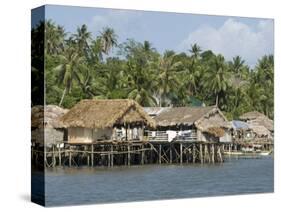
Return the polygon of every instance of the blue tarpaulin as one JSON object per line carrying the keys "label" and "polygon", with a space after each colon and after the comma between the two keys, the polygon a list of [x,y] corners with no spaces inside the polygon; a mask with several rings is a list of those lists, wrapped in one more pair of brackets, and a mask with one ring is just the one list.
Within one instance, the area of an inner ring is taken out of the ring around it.
{"label": "blue tarpaulin", "polygon": [[235,129],[248,129],[249,127],[249,125],[245,122],[237,120],[233,120],[232,123],[232,127]]}

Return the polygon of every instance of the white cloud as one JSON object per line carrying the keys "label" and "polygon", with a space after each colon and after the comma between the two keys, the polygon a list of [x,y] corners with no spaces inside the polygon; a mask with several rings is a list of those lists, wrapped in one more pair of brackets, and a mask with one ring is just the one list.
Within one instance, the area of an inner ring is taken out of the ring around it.
{"label": "white cloud", "polygon": [[227,19],[221,27],[217,28],[212,27],[208,26],[202,26],[197,29],[188,35],[189,36],[180,43],[179,49],[185,51],[190,48],[191,44],[197,43],[204,50],[209,49],[216,53],[221,53],[229,60],[233,57],[237,55],[242,56],[250,66],[254,65],[260,57],[266,54],[272,54],[273,52],[274,39],[273,30],[273,21],[260,21],[256,27],[256,29],[236,20],[232,19]]}
{"label": "white cloud", "polygon": [[141,20],[141,12],[139,11],[131,11],[117,10],[113,10],[101,15],[97,15],[93,16],[93,17],[90,24],[89,25],[90,29],[93,33],[94,36],[97,36],[101,30],[105,27],[109,27],[113,28],[118,36],[123,37],[129,38],[134,35],[137,31],[137,30],[141,30],[143,27],[140,20]]}

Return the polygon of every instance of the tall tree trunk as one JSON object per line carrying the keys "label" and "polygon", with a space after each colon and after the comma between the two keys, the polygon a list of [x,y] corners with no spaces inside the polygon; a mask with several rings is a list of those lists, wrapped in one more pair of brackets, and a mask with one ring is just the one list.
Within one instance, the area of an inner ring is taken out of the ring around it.
{"label": "tall tree trunk", "polygon": [[218,97],[219,95],[217,93],[216,98],[216,107],[218,107]]}
{"label": "tall tree trunk", "polygon": [[59,105],[60,107],[62,103],[66,93],[66,88],[65,88],[62,95]]}

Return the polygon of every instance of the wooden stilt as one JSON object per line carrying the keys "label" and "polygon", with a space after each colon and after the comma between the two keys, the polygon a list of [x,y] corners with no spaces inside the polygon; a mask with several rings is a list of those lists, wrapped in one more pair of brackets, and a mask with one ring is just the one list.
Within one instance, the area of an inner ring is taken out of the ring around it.
{"label": "wooden stilt", "polygon": [[132,165],[131,164],[131,156],[130,151],[130,147],[129,143],[127,147],[128,149],[128,159],[127,163],[128,161],[128,166]]}
{"label": "wooden stilt", "polygon": [[94,146],[92,143],[91,148],[91,165],[93,168],[94,164],[94,152],[93,154],[94,150]]}
{"label": "wooden stilt", "polygon": [[180,143],[180,164],[184,163],[183,162],[182,148],[182,143]]}
{"label": "wooden stilt", "polygon": [[[90,166],[90,154],[88,153],[86,153],[87,157],[87,166]],[[87,145],[87,150],[88,152],[89,148]]]}
{"label": "wooden stilt", "polygon": [[193,151],[193,155],[192,153],[193,159],[193,163],[197,162],[196,161],[196,146],[194,142],[193,144],[193,149],[192,147]]}
{"label": "wooden stilt", "polygon": [[204,161],[203,160],[203,153],[202,144],[200,144],[200,159],[201,165]]}
{"label": "wooden stilt", "polygon": [[142,149],[141,154],[141,163],[143,166],[144,162],[145,151],[143,151],[144,147],[143,143],[141,146],[141,151]]}
{"label": "wooden stilt", "polygon": [[169,153],[170,159],[170,163],[172,163],[172,144],[170,142],[170,148],[169,152],[170,154]]}
{"label": "wooden stilt", "polygon": [[58,148],[58,152],[59,162],[59,166],[61,166],[61,148],[59,143]]}
{"label": "wooden stilt", "polygon": [[53,144],[52,147],[52,167],[55,167],[56,163],[55,150],[55,144]]}
{"label": "wooden stilt", "polygon": [[158,155],[159,153],[158,157],[160,158],[158,158],[159,164],[161,164],[161,160],[162,148],[161,144],[159,144],[159,150]]}
{"label": "wooden stilt", "polygon": [[72,159],[71,150],[71,146],[69,146],[69,167],[71,167]]}
{"label": "wooden stilt", "polygon": [[112,168],[114,164],[114,148],[112,144],[111,146],[111,164]]}
{"label": "wooden stilt", "polygon": [[211,159],[213,164],[215,161],[215,149],[214,144],[211,145],[212,151],[211,150],[212,154],[211,152]]}
{"label": "wooden stilt", "polygon": [[150,145],[150,162],[148,163],[152,164],[153,162],[153,153],[154,153],[153,149],[153,145],[151,143]]}

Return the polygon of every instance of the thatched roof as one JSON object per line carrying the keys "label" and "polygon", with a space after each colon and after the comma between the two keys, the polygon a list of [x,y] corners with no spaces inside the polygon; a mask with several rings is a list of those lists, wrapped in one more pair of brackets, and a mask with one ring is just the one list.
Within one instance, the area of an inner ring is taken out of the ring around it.
{"label": "thatched roof", "polygon": [[61,116],[63,116],[67,111],[68,113],[68,109],[64,109],[58,106],[54,105],[46,105],[45,108],[41,105],[37,105],[37,106],[32,107],[31,112],[31,127],[36,128],[44,128],[42,127],[49,128],[64,128],[64,127],[63,123],[59,120]]}
{"label": "thatched roof", "polygon": [[241,120],[246,120],[249,124],[253,124],[257,126],[263,126],[270,131],[274,131],[274,125],[273,120],[269,119],[268,117],[261,113],[256,111],[254,111],[246,113],[241,116],[240,117]]}
{"label": "thatched roof", "polygon": [[266,136],[270,137],[271,135],[270,131],[265,127],[260,125],[251,124],[250,123],[249,128],[260,137],[262,136]]}
{"label": "thatched roof", "polygon": [[250,111],[252,112],[248,112],[244,114],[239,117],[241,120],[252,120],[262,116],[266,116],[265,115],[257,111]]}
{"label": "thatched roof", "polygon": [[100,128],[113,127],[113,125],[119,124],[130,123],[142,123],[151,127],[155,127],[155,122],[142,108],[138,103],[133,100],[125,99],[98,100],[95,99],[91,100],[83,100],[78,103],[66,114],[60,120],[68,127]]}
{"label": "thatched roof", "polygon": [[225,117],[222,113],[218,108],[214,106],[209,106],[211,107],[180,107],[170,108],[166,109],[158,115],[155,119],[157,126],[163,127],[174,126],[186,125],[190,126],[194,124],[197,128],[203,131],[208,131],[210,127],[211,128],[230,128],[230,125]]}

